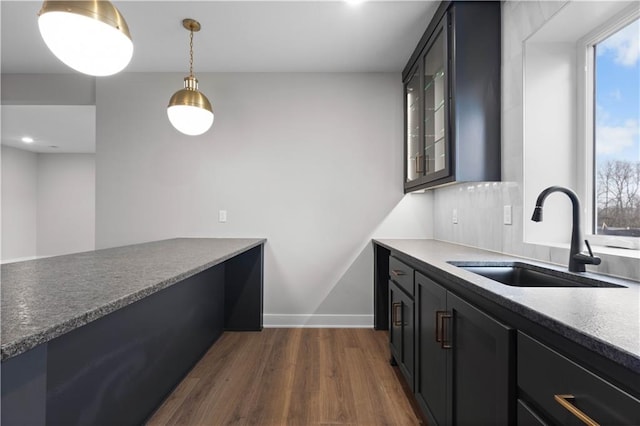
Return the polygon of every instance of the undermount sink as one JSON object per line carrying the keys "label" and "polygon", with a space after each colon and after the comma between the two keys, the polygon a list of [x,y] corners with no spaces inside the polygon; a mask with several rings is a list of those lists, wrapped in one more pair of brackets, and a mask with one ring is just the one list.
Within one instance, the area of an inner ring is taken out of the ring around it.
{"label": "undermount sink", "polygon": [[460,262],[452,261],[448,263],[474,273],[510,286],[521,287],[595,287],[618,288],[626,288],[625,286],[588,276],[578,275],[546,268],[521,262]]}

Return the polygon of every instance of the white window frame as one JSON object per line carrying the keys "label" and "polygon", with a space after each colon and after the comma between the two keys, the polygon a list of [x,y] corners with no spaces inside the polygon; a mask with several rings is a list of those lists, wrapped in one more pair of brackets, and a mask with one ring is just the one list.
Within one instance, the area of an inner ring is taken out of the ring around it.
{"label": "white window frame", "polygon": [[578,86],[577,95],[577,140],[586,142],[577,144],[577,157],[578,171],[577,188],[581,199],[586,201],[584,208],[585,217],[584,226],[585,236],[593,245],[618,247],[636,250],[640,250],[640,238],[636,237],[598,235],[594,233],[594,214],[597,203],[594,185],[595,170],[594,161],[594,128],[595,104],[594,59],[595,45],[612,35],[640,17],[640,8],[639,4],[633,4],[585,36],[577,42],[577,80]]}

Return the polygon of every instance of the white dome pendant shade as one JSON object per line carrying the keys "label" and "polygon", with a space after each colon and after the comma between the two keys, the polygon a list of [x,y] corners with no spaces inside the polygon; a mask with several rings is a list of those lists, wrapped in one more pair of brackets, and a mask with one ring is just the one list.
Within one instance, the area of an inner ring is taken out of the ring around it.
{"label": "white dome pendant shade", "polygon": [[38,23],[41,35],[48,47],[56,57],[68,66],[79,72],[94,76],[108,76],[119,72],[129,64],[133,54],[133,44],[126,21],[116,7],[108,1],[75,1],[44,1],[39,14]]}
{"label": "white dome pendant shade", "polygon": [[198,82],[195,77],[189,76],[184,79],[184,88],[177,92],[171,97],[167,111],[168,116],[171,123],[178,131],[187,135],[194,136],[200,135],[206,132],[211,126],[214,120],[214,115],[212,111],[212,107],[206,96],[198,90]]}
{"label": "white dome pendant shade", "polygon": [[175,129],[184,134],[191,136],[195,136],[203,134],[211,127],[214,120],[214,116],[211,104],[205,95],[198,90],[198,82],[193,73],[193,32],[199,31],[201,27],[199,23],[192,19],[183,19],[183,26],[190,31],[190,72],[189,76],[184,78],[184,88],[174,93],[169,102],[167,113],[169,120]]}

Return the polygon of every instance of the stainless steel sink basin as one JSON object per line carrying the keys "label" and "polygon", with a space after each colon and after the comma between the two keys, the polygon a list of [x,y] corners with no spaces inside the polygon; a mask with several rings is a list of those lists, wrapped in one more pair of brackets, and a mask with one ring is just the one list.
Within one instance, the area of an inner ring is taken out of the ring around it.
{"label": "stainless steel sink basin", "polygon": [[606,281],[606,279],[597,279],[591,276],[580,275],[546,268],[521,262],[458,262],[452,261],[448,263],[474,273],[510,286],[521,287],[596,287],[619,288],[626,288],[625,286]]}

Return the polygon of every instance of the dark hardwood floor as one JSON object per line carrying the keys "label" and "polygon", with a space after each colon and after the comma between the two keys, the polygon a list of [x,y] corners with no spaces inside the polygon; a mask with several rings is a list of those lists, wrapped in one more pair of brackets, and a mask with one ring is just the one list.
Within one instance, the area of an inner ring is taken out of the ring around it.
{"label": "dark hardwood floor", "polygon": [[395,369],[390,366],[386,332],[369,329],[265,329],[261,332],[226,332],[194,368],[150,419],[147,425],[341,425],[417,425],[422,424],[407,397]]}

